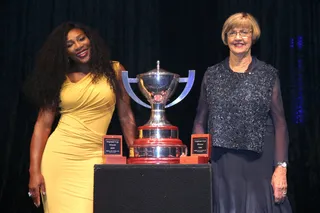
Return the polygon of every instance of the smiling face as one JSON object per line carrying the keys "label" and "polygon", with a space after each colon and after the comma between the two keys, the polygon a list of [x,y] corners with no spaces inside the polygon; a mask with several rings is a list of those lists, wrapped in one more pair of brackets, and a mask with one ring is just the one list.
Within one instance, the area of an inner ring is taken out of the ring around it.
{"label": "smiling face", "polygon": [[230,50],[233,54],[237,55],[241,54],[245,54],[250,53],[251,48],[252,44],[252,32],[250,28],[244,27],[236,27],[227,32],[227,43]]}
{"label": "smiling face", "polygon": [[80,29],[75,28],[69,31],[67,37],[67,42],[66,47],[67,45],[67,53],[70,58],[76,63],[80,63],[84,64],[88,62],[90,60],[91,54],[91,46],[89,38],[88,38],[84,32]]}
{"label": "smiling face", "polygon": [[231,54],[238,55],[250,54],[251,48],[254,43],[256,43],[260,36],[261,32],[259,25],[256,19],[250,14],[245,12],[237,13],[230,16],[225,22],[222,29],[221,36],[223,43],[229,47]]}

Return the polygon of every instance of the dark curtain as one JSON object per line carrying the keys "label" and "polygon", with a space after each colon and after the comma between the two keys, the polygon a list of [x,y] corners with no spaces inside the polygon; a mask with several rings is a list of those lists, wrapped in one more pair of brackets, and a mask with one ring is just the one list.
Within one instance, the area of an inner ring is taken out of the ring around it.
{"label": "dark curtain", "polygon": [[219,62],[228,56],[228,48],[223,45],[221,38],[221,31],[224,22],[232,13],[247,11],[256,17],[260,25],[262,32],[261,38],[253,47],[252,54],[277,68],[280,72],[282,93],[290,137],[290,145],[289,150],[290,164],[288,172],[289,197],[295,212],[319,212],[318,205],[320,198],[320,119],[320,92],[319,88],[320,80],[319,70],[320,26],[320,1],[278,0],[259,1],[247,0],[225,0],[209,1],[175,1],[168,4],[162,1],[161,8],[161,38],[160,43],[162,58],[169,70],[186,75],[188,69],[196,69],[196,79],[194,87],[189,96],[176,107],[168,110],[167,114],[180,128],[181,136],[184,141],[188,142],[197,103],[202,77],[207,67]]}
{"label": "dark curtain", "polygon": [[[27,101],[23,95],[22,88],[24,81],[33,68],[35,54],[39,49],[50,32],[62,22],[70,20],[86,24],[99,31],[108,44],[112,52],[112,59],[120,61],[133,77],[138,73],[144,72],[154,67],[159,53],[159,46],[158,29],[159,25],[158,0],[147,1],[105,0],[92,0],[88,1],[78,0],[27,0],[23,1],[15,0],[5,1],[4,10],[2,14],[5,19],[1,19],[2,28],[1,37],[4,46],[1,51],[4,56],[1,66],[1,144],[0,158],[2,165],[1,171],[0,192],[1,205],[0,212],[7,213],[13,213],[42,212],[41,209],[36,210],[31,200],[26,196],[28,188],[29,146],[37,111]],[[114,116],[110,131],[110,133],[121,134],[117,116]],[[133,105],[134,109],[137,115],[137,121],[139,124],[139,106]]]}
{"label": "dark curtain", "polygon": [[[320,114],[318,110],[320,106],[319,76],[320,20],[320,2],[313,0],[261,0],[257,1],[249,0],[197,0],[160,0],[107,0],[76,1],[72,0],[28,0],[22,1],[8,0],[1,3],[1,25],[3,30],[0,34],[2,48],[0,84],[1,103],[0,154],[1,167],[0,184],[0,212],[19,213],[42,212],[41,208],[37,210],[27,196],[28,184],[29,149],[30,140],[37,111],[25,99],[21,90],[23,82],[32,70],[35,54],[53,28],[64,21],[70,20],[82,22],[98,30],[110,46],[113,60],[119,60],[127,69],[131,77],[154,68],[156,64],[156,60],[160,60],[162,68],[186,78],[189,69],[196,69],[196,81],[190,93],[181,103],[166,110],[168,120],[180,129],[180,137],[188,146],[200,89],[201,79],[207,67],[219,62],[228,55],[228,49],[223,44],[220,36],[223,23],[227,17],[233,13],[243,11],[252,13],[258,20],[262,30],[262,36],[253,48],[253,55],[279,69],[283,96],[290,137],[290,146],[289,155],[290,159],[289,174],[289,198],[296,212],[307,213],[317,212],[317,201],[320,201]],[[132,103],[138,125],[143,125],[150,116],[150,110]],[[111,125],[110,133],[121,134],[116,114]],[[184,85],[180,85],[172,99],[179,95]],[[138,90],[134,87],[137,94],[142,98]]]}

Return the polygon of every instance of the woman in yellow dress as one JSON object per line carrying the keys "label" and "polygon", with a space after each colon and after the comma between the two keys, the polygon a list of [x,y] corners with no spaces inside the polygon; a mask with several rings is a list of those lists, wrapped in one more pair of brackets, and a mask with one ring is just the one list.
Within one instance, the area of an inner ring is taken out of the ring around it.
{"label": "woman in yellow dress", "polygon": [[[109,53],[103,41],[97,33],[85,26],[72,23],[64,23],[56,28],[51,34],[40,51],[36,61],[35,74],[30,82],[29,87],[33,99],[38,105],[40,110],[35,124],[30,147],[30,166],[29,195],[33,200],[35,205],[39,208],[41,197],[45,213],[88,213],[93,212],[93,185],[94,165],[103,163],[102,158],[102,137],[106,134],[116,105],[125,140],[128,145],[133,143],[136,132],[136,127],[134,117],[130,107],[130,100],[123,86],[120,73],[124,69],[120,63],[109,59]],[[58,111],[62,115],[55,130],[51,132],[53,122]]]}

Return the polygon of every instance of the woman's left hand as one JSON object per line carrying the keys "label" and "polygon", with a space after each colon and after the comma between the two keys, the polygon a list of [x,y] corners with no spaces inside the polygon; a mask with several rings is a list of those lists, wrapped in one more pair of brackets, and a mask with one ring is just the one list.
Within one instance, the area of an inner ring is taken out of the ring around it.
{"label": "woman's left hand", "polygon": [[283,167],[279,166],[278,165],[275,170],[272,177],[271,184],[273,188],[275,200],[276,203],[281,203],[285,200],[287,192],[287,169]]}

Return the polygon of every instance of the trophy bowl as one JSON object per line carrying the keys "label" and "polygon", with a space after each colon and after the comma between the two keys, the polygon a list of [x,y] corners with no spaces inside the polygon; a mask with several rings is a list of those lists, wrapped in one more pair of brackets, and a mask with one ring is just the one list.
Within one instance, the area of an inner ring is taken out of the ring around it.
{"label": "trophy bowl", "polygon": [[156,70],[156,69],[145,73],[137,75],[139,89],[149,102],[151,106],[151,115],[149,121],[144,125],[157,126],[162,126],[171,125],[169,121],[166,119],[165,112],[165,107],[168,100],[174,93],[179,83],[179,75],[172,73],[166,71],[162,69]]}
{"label": "trophy bowl", "polygon": [[[150,104],[157,103],[159,103],[166,104],[167,100],[171,97],[175,90],[179,82],[179,77],[181,77],[177,74],[171,73],[161,69],[159,71],[155,70],[152,70],[146,73],[141,74],[137,75],[138,81],[138,85],[140,90],[146,98]],[[160,101],[157,97],[161,96],[162,98]]]}

